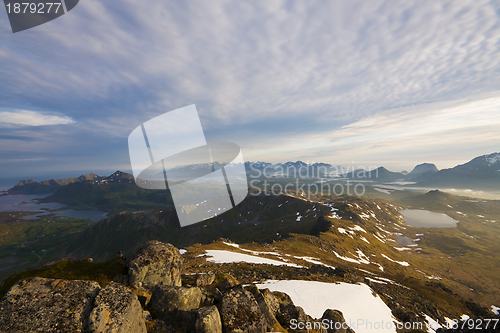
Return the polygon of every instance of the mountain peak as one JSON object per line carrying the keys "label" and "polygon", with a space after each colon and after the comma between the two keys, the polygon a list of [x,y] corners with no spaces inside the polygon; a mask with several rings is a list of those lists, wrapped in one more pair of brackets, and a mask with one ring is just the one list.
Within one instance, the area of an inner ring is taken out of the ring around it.
{"label": "mountain peak", "polygon": [[30,180],[25,181],[27,180],[22,180],[18,182],[15,186],[23,186],[31,184],[38,183],[33,179],[28,179]]}
{"label": "mountain peak", "polygon": [[125,179],[130,180],[134,179],[133,175],[132,175],[128,173],[118,170],[106,178],[105,176],[106,181],[107,180],[118,180]]}
{"label": "mountain peak", "polygon": [[437,167],[434,164],[430,163],[423,163],[416,166],[415,167],[409,174],[411,176],[420,175],[426,173],[434,173],[439,171]]}
{"label": "mountain peak", "polygon": [[485,155],[483,156],[488,164],[490,166],[499,162],[500,162],[500,153],[491,153],[493,154]]}

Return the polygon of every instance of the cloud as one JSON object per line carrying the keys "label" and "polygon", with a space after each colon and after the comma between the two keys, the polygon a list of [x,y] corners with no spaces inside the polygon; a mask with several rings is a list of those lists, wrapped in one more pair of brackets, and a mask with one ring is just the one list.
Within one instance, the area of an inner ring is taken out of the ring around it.
{"label": "cloud", "polygon": [[57,115],[43,112],[22,110],[18,110],[14,111],[6,111],[0,112],[0,125],[7,126],[17,125],[20,126],[41,126],[52,125],[68,124],[76,122],[72,118],[65,116]]}
{"label": "cloud", "polygon": [[[500,151],[498,144],[500,140],[500,98],[498,94],[475,100],[463,100],[434,103],[385,111],[344,126],[327,134],[321,133],[314,135],[307,134],[291,138],[289,142],[281,142],[280,147],[281,153],[292,155],[301,152],[305,159],[326,160],[335,163],[348,163],[352,161],[367,163],[371,161],[396,168],[407,168],[413,163],[420,163],[424,160],[441,163],[441,168],[454,166],[458,162],[462,163],[478,155]],[[280,154],[280,150],[275,150],[273,154]],[[459,158],[452,158],[458,154]]]}
{"label": "cloud", "polygon": [[[467,155],[485,150],[495,138],[480,113],[466,112],[462,115],[472,121],[456,118],[456,111],[443,111],[453,103],[463,104],[465,99],[485,99],[484,94],[497,93],[500,85],[500,11],[497,3],[484,0],[445,1],[406,1],[395,4],[389,0],[313,3],[286,1],[227,1],[153,2],[89,0],[81,3],[67,15],[37,28],[40,33],[0,34],[0,108],[25,110],[27,104],[37,109],[57,111],[56,117],[78,119],[77,131],[57,132],[53,127],[39,134],[38,151],[53,151],[60,145],[71,143],[77,145],[83,135],[91,136],[88,160],[103,163],[104,147],[114,140],[125,139],[133,128],[159,114],[195,103],[208,136],[239,143],[249,158],[276,161],[307,156],[334,160],[365,159],[397,159],[401,149],[420,154],[427,150],[433,155],[457,153],[455,132],[462,131],[469,140],[464,147]],[[113,163],[128,163],[127,143],[114,145]],[[6,14],[0,10],[0,27],[8,30]],[[475,137],[470,134],[482,127],[488,130]],[[20,150],[34,147],[21,145],[16,143]],[[43,34],[44,29],[60,33]],[[413,141],[421,133],[421,141]],[[429,146],[432,141],[439,149]]]}

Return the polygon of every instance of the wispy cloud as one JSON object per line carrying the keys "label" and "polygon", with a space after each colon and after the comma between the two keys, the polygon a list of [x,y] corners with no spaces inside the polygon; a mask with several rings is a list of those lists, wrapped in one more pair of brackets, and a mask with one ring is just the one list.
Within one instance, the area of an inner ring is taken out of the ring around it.
{"label": "wispy cloud", "polygon": [[386,166],[399,168],[412,163],[440,161],[441,168],[454,166],[478,155],[499,151],[500,133],[500,98],[495,96],[476,100],[464,100],[442,103],[434,103],[385,111],[352,123],[332,132],[301,136],[294,138],[288,143],[282,141],[281,154],[303,152],[302,156],[307,159],[326,160],[346,163],[351,161],[368,162],[373,161]]}
{"label": "wispy cloud", "polygon": [[17,110],[15,111],[0,111],[0,126],[10,126],[14,125],[21,126],[41,126],[52,125],[68,124],[76,122],[72,118],[65,116],[52,114],[43,112],[22,110]]}
{"label": "wispy cloud", "polygon": [[[240,143],[249,159],[267,159],[274,161],[310,156],[327,161],[357,159],[386,160],[402,158],[399,151],[413,152],[416,159],[431,151],[428,157],[457,158],[457,132],[469,140],[462,148],[460,158],[490,149],[497,137],[490,129],[497,119],[491,111],[467,112],[451,108],[453,104],[467,106],[466,100],[488,100],[487,94],[500,94],[500,4],[485,0],[443,1],[409,1],[394,3],[389,0],[308,3],[293,1],[164,1],[160,2],[123,0],[119,2],[87,0],[66,15],[42,26],[61,32],[48,34],[0,34],[0,107],[10,110],[19,109],[56,110],[61,121],[77,119],[72,131],[58,132],[60,151],[81,151],[81,135],[93,136],[84,142],[90,151],[87,160],[102,164],[103,146],[112,147],[114,160],[110,164],[128,164],[126,137],[130,131],[141,123],[161,113],[196,103],[208,137]],[[54,151],[55,128],[39,133],[38,151]],[[8,30],[6,14],[0,10],[0,21]],[[0,148],[10,146],[11,141],[0,138]],[[22,133],[8,132],[12,137]]]}

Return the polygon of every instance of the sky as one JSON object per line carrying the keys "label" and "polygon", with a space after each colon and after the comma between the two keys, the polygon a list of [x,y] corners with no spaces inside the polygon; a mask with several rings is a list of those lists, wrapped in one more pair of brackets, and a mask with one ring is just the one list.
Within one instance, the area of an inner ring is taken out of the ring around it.
{"label": "sky", "polygon": [[301,161],[374,166],[382,165],[393,171],[411,170],[418,163],[431,162],[441,169],[464,163],[477,156],[500,151],[500,2],[496,1],[299,1],[120,1],[82,0],[71,12],[43,25],[13,34],[5,10],[0,9],[0,178],[35,178],[47,175],[77,175],[90,172],[109,174],[116,170],[131,171],[127,137],[140,124],[163,113],[193,104],[197,107],[207,142],[224,141],[236,143],[241,147],[245,160],[273,162]]}

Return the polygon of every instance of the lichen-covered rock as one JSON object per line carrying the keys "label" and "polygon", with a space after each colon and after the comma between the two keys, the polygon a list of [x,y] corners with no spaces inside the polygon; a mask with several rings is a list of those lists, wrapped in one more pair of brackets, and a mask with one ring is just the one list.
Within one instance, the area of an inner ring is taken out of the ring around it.
{"label": "lichen-covered rock", "polygon": [[288,328],[290,324],[292,319],[294,319],[298,322],[302,322],[311,321],[303,309],[302,307],[296,306],[292,303],[293,304],[280,304],[280,308],[276,315],[276,318],[282,326]]}
{"label": "lichen-covered rock", "polygon": [[213,292],[211,292],[205,289],[201,288],[200,288],[202,295],[201,301],[200,303],[200,307],[210,306],[214,305],[215,302],[215,298]]}
{"label": "lichen-covered rock", "polygon": [[265,289],[261,291],[261,293],[265,302],[269,308],[273,315],[277,315],[276,314],[279,309],[279,302],[277,299],[269,289]]}
{"label": "lichen-covered rock", "polygon": [[136,295],[123,285],[116,283],[111,283],[105,288],[100,290],[95,299],[94,303],[94,307],[90,315],[90,333],[116,332],[137,333],[146,333],[145,319],[141,305]]}
{"label": "lichen-covered rock", "polygon": [[327,332],[330,333],[355,333],[347,324],[341,311],[328,309],[323,314],[321,319],[322,321],[326,319],[328,323],[328,327]]}
{"label": "lichen-covered rock", "polygon": [[220,315],[218,310],[216,306],[210,306],[204,307],[199,309],[193,310],[196,314],[195,333],[222,333],[222,327]]}
{"label": "lichen-covered rock", "polygon": [[[282,328],[288,329],[289,332],[293,332],[302,333],[311,332],[307,328],[303,329],[292,329],[291,324],[292,320],[296,320],[298,322],[311,322],[309,323],[318,322],[316,320],[306,314],[304,310],[299,306],[295,306],[290,296],[284,293],[280,292],[264,292],[265,296],[265,300],[268,302],[270,309],[276,310],[275,316]],[[327,333],[326,330],[321,327],[315,327],[315,331],[319,333]],[[278,303],[278,309],[276,307]]]}
{"label": "lichen-covered rock", "polygon": [[224,274],[223,278],[222,279],[217,285],[218,289],[221,291],[225,291],[230,289],[239,284],[238,280],[231,275],[229,274]]}
{"label": "lichen-covered rock", "polygon": [[158,316],[168,316],[168,313],[174,311],[187,311],[198,308],[200,304],[202,296],[201,290],[197,287],[188,288],[186,287],[170,287],[159,285],[154,288],[149,305],[150,309]]}
{"label": "lichen-covered rock", "polygon": [[270,291],[266,289],[261,292],[255,285],[250,285],[244,288],[252,293],[256,300],[258,304],[260,309],[266,320],[267,327],[267,331],[276,332],[285,332],[285,331],[276,318],[276,314],[279,309],[279,302]]}
{"label": "lichen-covered rock", "polygon": [[129,264],[129,282],[132,287],[137,288],[153,289],[156,285],[175,286],[181,286],[181,277],[182,259],[178,249],[172,245],[158,241],[149,241],[136,249]]}
{"label": "lichen-covered rock", "polygon": [[215,275],[212,273],[207,273],[205,274],[198,274],[196,277],[195,284],[198,286],[205,286],[209,285],[213,283],[215,279]]}
{"label": "lichen-covered rock", "polygon": [[253,295],[248,291],[240,287],[236,287],[223,293],[222,298],[219,304],[219,312],[221,317],[223,332],[234,332],[239,331],[244,332],[255,333],[266,332],[266,320],[260,309],[258,304]]}
{"label": "lichen-covered rock", "polygon": [[88,320],[94,299],[100,288],[99,283],[92,281],[49,279],[37,277],[32,277],[17,282],[9,291],[0,302],[0,332],[80,332],[88,330]]}

